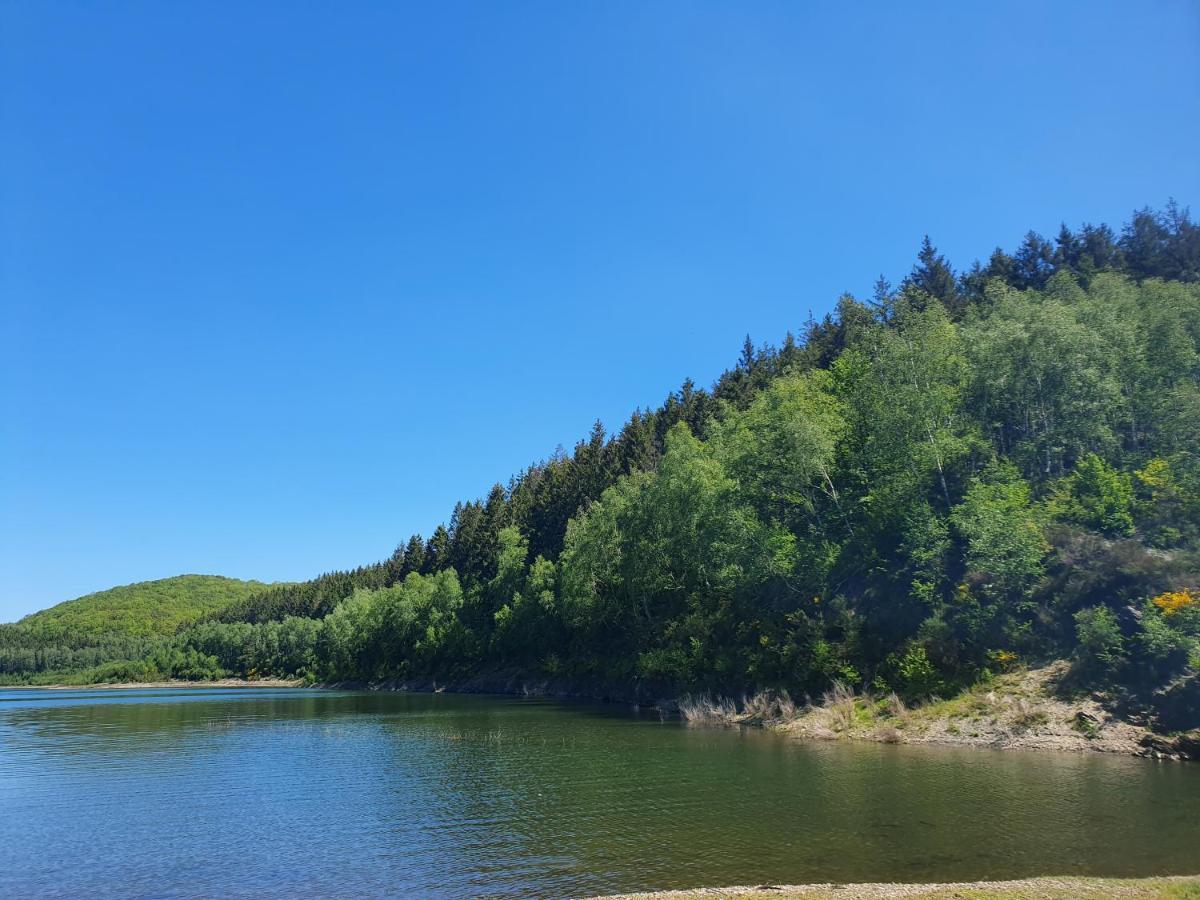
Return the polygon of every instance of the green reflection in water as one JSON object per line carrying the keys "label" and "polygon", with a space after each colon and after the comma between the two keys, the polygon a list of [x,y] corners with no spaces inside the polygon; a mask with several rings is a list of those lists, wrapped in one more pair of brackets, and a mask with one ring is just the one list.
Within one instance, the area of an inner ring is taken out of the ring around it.
{"label": "green reflection in water", "polygon": [[1200,872],[1200,767],[1093,755],[1010,753],[846,744],[801,744],[761,731],[699,729],[606,707],[507,698],[273,690],[0,693],[0,894],[165,896],[573,895],[651,888],[756,882],[958,880],[1052,874],[1143,875]]}

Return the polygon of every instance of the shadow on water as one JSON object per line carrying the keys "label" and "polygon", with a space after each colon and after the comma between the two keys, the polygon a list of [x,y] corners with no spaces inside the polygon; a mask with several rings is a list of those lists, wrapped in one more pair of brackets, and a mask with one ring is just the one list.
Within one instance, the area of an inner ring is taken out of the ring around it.
{"label": "shadow on water", "polygon": [[498,697],[279,690],[0,692],[0,840],[7,862],[0,870],[0,895],[110,893],[138,896],[235,895],[559,895],[766,881],[954,880],[1066,873],[1132,876],[1200,871],[1194,817],[1200,806],[1200,767],[1121,758],[844,744],[803,745],[762,731],[690,728],[610,707]]}

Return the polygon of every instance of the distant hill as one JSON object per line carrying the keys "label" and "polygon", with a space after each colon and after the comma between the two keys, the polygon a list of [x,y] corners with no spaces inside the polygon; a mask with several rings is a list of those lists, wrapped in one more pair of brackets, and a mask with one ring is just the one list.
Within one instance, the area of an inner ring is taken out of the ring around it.
{"label": "distant hill", "polygon": [[196,621],[269,586],[259,581],[245,581],[220,576],[187,574],[169,578],[120,586],[69,600],[23,618],[17,625],[28,626],[45,637],[61,635],[75,641],[110,635],[134,637],[168,636],[175,633],[181,625]]}

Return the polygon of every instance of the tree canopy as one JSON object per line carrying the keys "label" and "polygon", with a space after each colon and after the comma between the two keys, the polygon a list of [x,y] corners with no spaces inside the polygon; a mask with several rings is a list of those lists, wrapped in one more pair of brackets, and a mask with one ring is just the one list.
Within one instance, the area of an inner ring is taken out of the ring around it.
{"label": "tree canopy", "polygon": [[957,275],[927,237],[912,271],[896,292],[881,278],[869,303],[843,296],[835,312],[774,347],[745,340],[737,363],[707,391],[687,380],[656,409],[638,411],[612,436],[599,423],[573,448],[536,463],[479,499],[462,501],[428,539],[412,535],[386,561],[292,585],[254,587],[150,629],[161,641],[68,659],[41,652],[28,622],[0,628],[0,671],[20,679],[92,664],[91,678],[150,672],[302,675],[328,681],[468,677],[490,672],[563,679],[598,694],[778,687],[815,693],[835,679],[911,695],[960,686],[1015,661],[1072,655],[1081,677],[1136,687],[1195,677],[1200,665],[1200,242],[1187,212],[1171,204],[1164,213],[1139,211],[1119,235],[1105,226],[1062,229],[1052,241],[1030,232],[1011,256],[1001,250]]}

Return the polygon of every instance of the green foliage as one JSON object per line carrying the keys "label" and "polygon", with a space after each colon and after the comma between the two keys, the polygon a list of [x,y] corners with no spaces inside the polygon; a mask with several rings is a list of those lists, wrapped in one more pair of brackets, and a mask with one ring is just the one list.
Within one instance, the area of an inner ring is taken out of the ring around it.
{"label": "green foliage", "polygon": [[744,413],[727,418],[713,437],[715,452],[729,475],[738,482],[740,495],[761,513],[790,520],[819,522],[823,510],[841,504],[833,473],[837,446],[846,429],[839,402],[830,392],[831,380],[827,371],[816,371],[777,379],[755,399]]}
{"label": "green foliage", "polygon": [[1108,675],[1113,674],[1126,663],[1124,637],[1115,615],[1107,607],[1097,606],[1078,611],[1075,616],[1079,655],[1086,667]]}
{"label": "green foliage", "polygon": [[887,668],[892,672],[888,682],[900,696],[909,699],[923,698],[936,694],[944,685],[943,679],[929,658],[926,649],[919,645],[912,645],[902,655],[894,654],[889,657]]}
{"label": "green foliage", "polygon": [[653,680],[697,684],[711,671],[734,670],[737,648],[732,635],[746,621],[740,607],[755,587],[767,591],[794,568],[794,539],[782,529],[765,526],[750,506],[740,502],[738,487],[715,454],[681,423],[669,432],[665,452],[657,473],[624,478],[601,498],[580,521],[569,528],[562,563],[563,603],[571,624],[590,637],[588,643],[633,654],[640,676]]}
{"label": "green foliage", "polygon": [[997,465],[972,482],[962,502],[952,511],[951,520],[966,542],[965,560],[969,574],[978,582],[981,592],[996,602],[1023,600],[1028,597],[1044,570],[1043,561],[1049,549],[1032,503],[1030,487],[1011,466]]}
{"label": "green foliage", "polygon": [[1167,674],[1183,667],[1186,663],[1193,644],[1192,640],[1152,606],[1148,603],[1139,622],[1140,628],[1135,638],[1138,655],[1144,659],[1159,673]]}
{"label": "green foliage", "polygon": [[1070,520],[1110,536],[1131,535],[1134,526],[1132,514],[1133,496],[1132,479],[1130,475],[1116,470],[1096,454],[1092,453],[1085,456],[1077,465],[1069,480],[1069,499],[1066,513]]}
{"label": "green foliage", "polygon": [[1112,451],[1118,444],[1117,431],[1128,409],[1112,362],[1120,355],[1085,320],[1083,305],[1028,292],[999,291],[991,300],[991,306],[977,311],[968,321],[966,340],[972,364],[972,403],[997,445],[997,449],[1017,463],[1027,476],[1043,478],[1067,472],[1073,459],[1094,450]]}
{"label": "green foliage", "polygon": [[212,576],[187,575],[123,586],[70,600],[29,616],[14,624],[0,625],[0,676],[93,669],[110,661],[135,659],[145,656],[170,640],[180,629],[266,588],[263,583]]}
{"label": "green foliage", "polygon": [[121,678],[295,675],[332,681],[441,680],[495,672],[560,678],[596,692],[786,688],[796,694],[871,681],[914,698],[936,693],[1037,655],[1076,654],[1085,678],[1151,688],[1198,664],[1200,613],[1189,600],[1200,579],[1200,268],[1196,225],[1177,209],[1166,214],[1139,213],[1121,238],[1105,226],[1061,231],[1053,243],[1031,232],[1013,255],[999,251],[958,278],[929,240],[898,293],[882,283],[869,304],[844,295],[833,313],[775,347],[744,343],[738,362],[707,391],[687,381],[654,409],[640,410],[611,437],[598,422],[586,438],[457,507],[428,539],[414,534],[386,560],[294,585],[224,585],[221,599],[176,585],[130,599],[125,588],[0,629],[0,678]]}
{"label": "green foliage", "polygon": [[[1200,533],[1200,461],[1190,454],[1175,454],[1172,458],[1154,457],[1134,473],[1136,499],[1134,505],[1139,528],[1144,531],[1149,542],[1156,547],[1175,547],[1195,540]],[[1195,413],[1200,420],[1200,404]]]}
{"label": "green foliage", "polygon": [[40,632],[49,637],[69,636],[73,639],[116,634],[140,637],[175,634],[179,627],[221,610],[232,603],[268,587],[260,582],[236,580],[219,576],[184,575],[176,577],[133,584],[91,594],[59,604],[24,618],[18,624]]}
{"label": "green foliage", "polygon": [[202,623],[187,631],[182,637],[183,646],[213,658],[224,670],[246,675],[283,677],[304,676],[316,672],[316,645],[323,623],[318,620],[295,617],[289,617],[280,622],[250,623]]}
{"label": "green foliage", "polygon": [[443,570],[428,577],[411,572],[403,582],[377,591],[359,590],[336,607],[325,620],[316,640],[320,675],[327,679],[372,680],[444,673],[452,670],[456,655],[465,649],[462,628],[457,615],[463,607],[463,592],[455,570]]}

